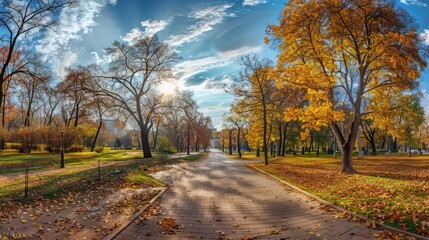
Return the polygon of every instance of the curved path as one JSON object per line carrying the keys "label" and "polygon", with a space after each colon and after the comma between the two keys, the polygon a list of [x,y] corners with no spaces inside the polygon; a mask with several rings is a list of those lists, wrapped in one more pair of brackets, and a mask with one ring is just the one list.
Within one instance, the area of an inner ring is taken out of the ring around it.
{"label": "curved path", "polygon": [[[171,184],[171,188],[162,196],[160,204],[160,215],[150,218],[139,224],[133,223],[120,234],[116,239],[229,239],[246,239],[250,238],[271,239],[360,239],[373,238],[377,231],[367,228],[363,225],[354,223],[342,218],[337,218],[332,214],[325,214],[320,208],[320,204],[265,176],[254,172],[245,167],[243,161],[229,159],[224,153],[214,150],[204,161],[175,165],[169,170],[157,173],[157,177]],[[157,223],[168,217],[174,218],[184,228],[171,235],[162,233]]]}

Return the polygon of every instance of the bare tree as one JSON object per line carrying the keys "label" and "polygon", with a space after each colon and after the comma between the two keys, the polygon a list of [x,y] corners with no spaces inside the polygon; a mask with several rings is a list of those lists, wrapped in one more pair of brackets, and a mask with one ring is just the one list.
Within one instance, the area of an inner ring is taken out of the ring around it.
{"label": "bare tree", "polygon": [[[42,32],[48,27],[52,25],[56,19],[54,16],[61,8],[72,3],[72,0],[26,0],[22,1],[6,0],[2,0],[0,3],[0,46],[4,51],[4,57],[0,67],[0,99],[3,99],[3,86],[9,77],[20,71],[18,67],[8,72],[11,64],[17,56],[19,42],[28,35]],[[0,101],[0,108],[3,103],[4,102]]]}
{"label": "bare tree", "polygon": [[106,49],[106,53],[111,56],[112,60],[106,73],[102,73],[101,69],[97,68],[95,75],[97,78],[96,85],[96,89],[100,95],[108,97],[114,100],[115,106],[124,110],[139,126],[143,153],[144,158],[151,158],[152,156],[149,141],[149,134],[153,122],[152,120],[161,103],[159,95],[155,93],[153,87],[168,79],[173,78],[171,71],[171,64],[177,59],[175,53],[165,44],[159,41],[157,36],[147,37],[140,40],[134,45],[130,46],[118,42],[114,42],[111,47]]}

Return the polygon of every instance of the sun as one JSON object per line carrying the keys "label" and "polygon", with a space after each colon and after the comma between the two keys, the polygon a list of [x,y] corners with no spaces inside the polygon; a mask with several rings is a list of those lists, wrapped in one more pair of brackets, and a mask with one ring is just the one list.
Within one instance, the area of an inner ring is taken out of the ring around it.
{"label": "sun", "polygon": [[158,90],[161,94],[168,95],[174,95],[178,92],[178,88],[176,84],[169,82],[163,82],[158,86]]}

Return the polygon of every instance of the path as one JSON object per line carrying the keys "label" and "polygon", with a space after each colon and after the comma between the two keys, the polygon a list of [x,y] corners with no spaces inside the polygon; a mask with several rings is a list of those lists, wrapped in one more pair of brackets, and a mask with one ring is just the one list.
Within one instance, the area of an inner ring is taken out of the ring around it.
{"label": "path", "polygon": [[[163,195],[160,204],[160,214],[139,224],[133,223],[115,239],[187,239],[191,238],[200,239],[237,239],[256,238],[265,239],[269,238],[276,239],[365,239],[364,235],[371,238],[376,231],[351,222],[343,218],[336,218],[330,214],[323,214],[318,203],[310,200],[303,195],[285,187],[263,175],[255,173],[245,167],[242,161],[228,159],[226,155],[218,151],[213,151],[205,161],[176,165],[168,171],[160,172],[155,176],[171,183],[172,187]],[[173,218],[184,227],[173,235],[163,234],[157,222],[169,217]]]}

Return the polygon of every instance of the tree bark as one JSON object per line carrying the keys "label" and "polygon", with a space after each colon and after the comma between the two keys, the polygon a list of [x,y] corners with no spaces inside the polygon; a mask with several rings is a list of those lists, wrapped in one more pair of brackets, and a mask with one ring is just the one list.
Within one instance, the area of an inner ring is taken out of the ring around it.
{"label": "tree bark", "polygon": [[263,96],[263,141],[264,159],[264,164],[267,165],[268,165],[268,157],[267,140],[267,111],[266,106],[265,99]]}
{"label": "tree bark", "polygon": [[240,144],[240,136],[241,128],[238,128],[237,144],[237,148],[239,156],[239,158],[242,158],[242,156]]}
{"label": "tree bark", "polygon": [[277,146],[277,156],[280,156],[281,154],[282,147],[283,137],[283,132],[282,134],[283,126],[282,128],[283,122],[281,121],[280,120],[278,124],[279,136],[279,140]]}
{"label": "tree bark", "polygon": [[351,174],[356,173],[356,172],[352,166],[352,162],[353,146],[349,145],[351,144],[346,144],[346,146],[342,147],[342,165],[341,172],[344,173],[349,173]]}
{"label": "tree bark", "polygon": [[152,158],[152,157],[149,140],[149,131],[148,131],[146,126],[141,126],[140,129],[141,129],[140,134],[141,132],[141,140],[142,146],[143,158]]}
{"label": "tree bark", "polygon": [[229,147],[228,145],[229,150],[229,154],[232,155],[233,153],[232,149],[233,151],[232,140],[232,130],[229,130]]}
{"label": "tree bark", "polygon": [[187,155],[190,155],[190,124],[191,123],[187,122]]}
{"label": "tree bark", "polygon": [[97,129],[97,131],[93,142],[91,148],[90,152],[93,152],[98,138],[100,130],[102,126],[102,122],[103,124],[102,120],[100,120],[99,125]]}

